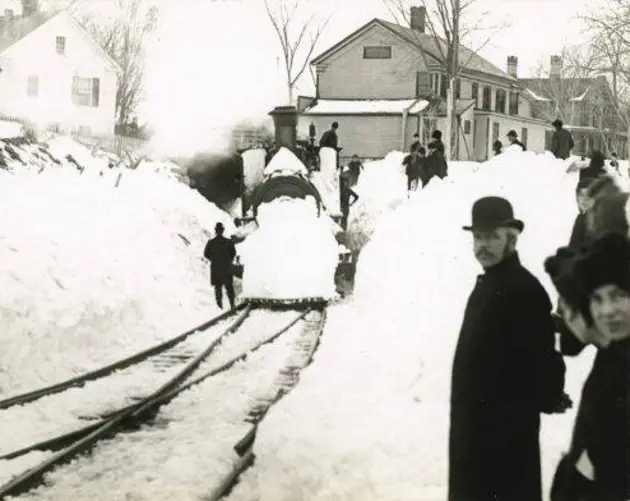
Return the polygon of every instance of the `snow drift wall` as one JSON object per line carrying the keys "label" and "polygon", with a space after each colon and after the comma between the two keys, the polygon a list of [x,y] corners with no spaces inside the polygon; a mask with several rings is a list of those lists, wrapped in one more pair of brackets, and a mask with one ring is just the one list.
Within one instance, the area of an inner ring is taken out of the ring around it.
{"label": "snow drift wall", "polygon": [[[433,179],[426,189],[416,192],[408,202],[401,203],[399,154],[393,154],[379,164],[381,177],[365,175],[363,182],[380,186],[380,200],[372,206],[384,208],[379,219],[368,219],[368,210],[360,228],[375,228],[359,259],[354,301],[331,311],[315,363],[301,374],[299,388],[276,406],[258,429],[256,444],[257,468],[247,475],[230,499],[234,501],[257,498],[263,501],[278,499],[306,500],[359,499],[368,501],[429,500],[446,499],[450,374],[454,348],[467,298],[481,270],[473,258],[471,236],[460,228],[470,222],[471,203],[485,195],[505,195],[527,225],[519,243],[521,259],[540,278],[544,278],[543,259],[567,241],[576,211],[574,196],[576,175],[565,175],[566,164],[549,156],[508,152],[485,164],[450,164],[450,175],[446,180]],[[561,452],[569,440],[574,412],[544,420],[542,437],[544,478],[547,485]],[[586,356],[578,378],[569,366],[568,391],[576,398],[590,362]],[[393,205],[398,207],[385,213]]]}
{"label": "snow drift wall", "polygon": [[22,168],[12,173],[0,170],[0,281],[0,322],[3,326],[0,356],[0,394],[14,393],[64,379],[136,351],[191,327],[216,313],[209,289],[209,272],[202,258],[204,245],[216,221],[223,221],[229,233],[233,229],[228,217],[184,184],[154,171],[169,167],[149,163],[136,171],[109,169],[102,171],[86,169],[83,173],[71,166],[49,162],[45,170]]}

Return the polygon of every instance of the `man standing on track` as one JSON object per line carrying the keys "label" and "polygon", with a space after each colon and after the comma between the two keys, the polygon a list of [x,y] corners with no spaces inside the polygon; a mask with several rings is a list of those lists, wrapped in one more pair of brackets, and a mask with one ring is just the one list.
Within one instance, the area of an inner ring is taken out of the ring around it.
{"label": "man standing on track", "polygon": [[204,257],[210,261],[211,283],[214,286],[216,302],[220,309],[223,309],[222,289],[225,287],[231,308],[235,307],[235,294],[233,284],[233,280],[232,263],[236,255],[236,250],[233,242],[223,236],[224,231],[224,227],[222,223],[218,222],[215,226],[215,230],[216,236],[207,242],[204,252]]}

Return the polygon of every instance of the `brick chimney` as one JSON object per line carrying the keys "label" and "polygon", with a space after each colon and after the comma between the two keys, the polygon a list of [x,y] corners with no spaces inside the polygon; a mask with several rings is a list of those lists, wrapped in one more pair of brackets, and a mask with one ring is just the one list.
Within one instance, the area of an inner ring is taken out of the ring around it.
{"label": "brick chimney", "polygon": [[28,17],[38,12],[38,0],[22,0],[22,13],[23,17]]}
{"label": "brick chimney", "polygon": [[424,33],[425,31],[425,24],[426,8],[423,6],[412,6],[410,9],[410,28],[418,31]]}
{"label": "brick chimney", "polygon": [[550,78],[560,78],[562,73],[562,60],[561,56],[556,55],[552,55],[550,59]]}
{"label": "brick chimney", "polygon": [[508,56],[507,59],[507,73],[511,76],[515,78],[517,78],[518,63],[518,58],[515,56]]}
{"label": "brick chimney", "polygon": [[4,10],[4,18],[5,22],[7,22],[13,20],[14,16],[14,12],[12,9],[8,9],[8,8]]}

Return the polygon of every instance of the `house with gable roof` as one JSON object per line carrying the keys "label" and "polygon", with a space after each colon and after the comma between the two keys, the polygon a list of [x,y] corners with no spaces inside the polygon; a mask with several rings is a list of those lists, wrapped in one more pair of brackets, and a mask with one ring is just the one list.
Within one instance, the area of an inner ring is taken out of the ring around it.
{"label": "house with gable roof", "polygon": [[[369,158],[379,158],[394,150],[407,150],[415,132],[419,133],[424,144],[428,143],[431,132],[436,128],[445,132],[447,79],[442,69],[442,54],[446,54],[446,42],[441,41],[441,51],[434,37],[425,30],[425,7],[412,7],[409,28],[376,17],[310,61],[316,70],[316,97],[299,99],[298,107],[302,113],[303,126],[312,122],[320,135],[334,121],[338,121],[342,156],[358,155]],[[505,145],[507,131],[515,130],[528,149],[537,152],[544,152],[546,130],[552,130],[547,120],[532,116],[532,98],[524,92],[516,77],[510,74],[509,69],[512,59],[508,58],[508,71],[504,71],[462,45],[459,56],[463,66],[455,88],[458,131],[458,159],[463,160],[483,161],[492,156],[492,143],[498,139]],[[430,101],[430,107],[423,109],[418,106],[421,100]]]}
{"label": "house with gable roof", "polygon": [[7,8],[0,20],[0,115],[17,118],[54,128],[59,131],[93,135],[114,135],[117,83],[120,67],[66,11],[42,12],[38,10],[37,0],[22,0],[22,13]]}
{"label": "house with gable roof", "polygon": [[[562,57],[558,55],[550,56],[549,75],[544,77],[530,78],[519,78],[519,83],[532,100],[532,115],[549,121],[559,117],[564,123],[564,127],[572,133],[575,143],[573,153],[587,155],[596,148],[606,154],[616,152],[623,158],[627,157],[628,127],[616,107],[612,90],[606,76],[579,77],[564,74]],[[548,145],[551,140],[550,132],[547,138]]]}

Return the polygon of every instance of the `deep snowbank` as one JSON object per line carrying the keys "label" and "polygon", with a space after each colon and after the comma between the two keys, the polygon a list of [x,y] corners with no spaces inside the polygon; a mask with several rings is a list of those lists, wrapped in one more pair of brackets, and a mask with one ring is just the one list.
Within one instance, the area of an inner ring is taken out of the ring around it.
{"label": "deep snowbank", "polygon": [[384,159],[365,163],[364,169],[354,190],[360,197],[356,203],[351,207],[348,222],[348,232],[347,239],[349,248],[353,251],[360,251],[369,240],[382,215],[387,214],[407,199],[407,181],[402,163],[405,154],[401,152],[391,152]]}
{"label": "deep snowbank", "polygon": [[[576,210],[574,198],[575,176],[565,174],[566,164],[543,154],[508,152],[473,169],[457,164],[451,166],[449,179],[436,179],[391,213],[381,215],[371,240],[360,255],[354,302],[332,310],[316,363],[303,373],[299,387],[273,410],[260,427],[256,443],[257,465],[231,497],[242,501],[257,496],[261,501],[282,499],[325,500],[338,499],[396,501],[400,499],[431,500],[446,498],[449,395],[452,356],[466,300],[480,271],[472,253],[470,235],[460,228],[469,222],[472,202],[483,195],[503,195],[512,201],[516,214],[527,223],[519,245],[522,260],[547,285],[541,261],[567,240]],[[564,415],[545,418],[542,437],[544,477],[548,493],[549,477],[562,449],[568,444],[574,411]],[[575,401],[590,361],[588,355],[569,365],[568,389]],[[397,161],[388,167],[395,171]]]}
{"label": "deep snowbank", "polygon": [[[0,168],[0,209],[4,215],[0,221],[0,318],[3,346],[0,352],[0,394],[6,395],[58,381],[138,350],[190,327],[216,313],[209,289],[208,270],[202,259],[203,247],[215,223],[221,220],[231,232],[230,218],[187,186],[147,167],[136,171],[85,168],[84,172],[49,160],[43,171],[23,165],[12,173]],[[65,150],[87,154],[83,147],[66,142]],[[64,157],[64,144],[51,147],[59,157]],[[85,156],[82,162],[99,164],[99,160]]]}

